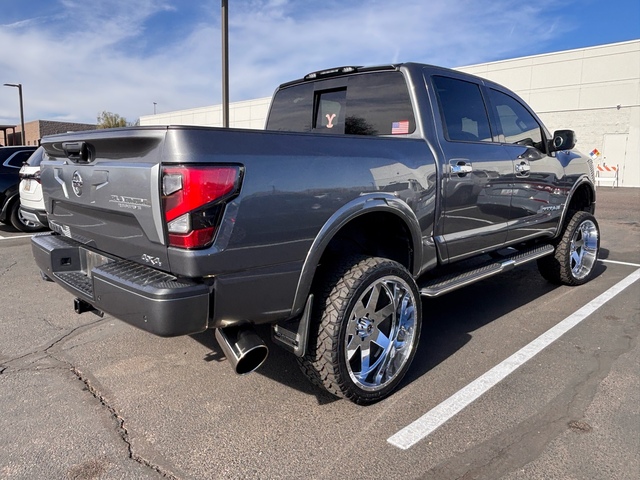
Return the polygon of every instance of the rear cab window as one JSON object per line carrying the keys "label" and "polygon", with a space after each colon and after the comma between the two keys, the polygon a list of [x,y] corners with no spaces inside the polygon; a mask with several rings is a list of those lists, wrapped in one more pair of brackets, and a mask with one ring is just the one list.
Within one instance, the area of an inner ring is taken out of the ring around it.
{"label": "rear cab window", "polygon": [[416,130],[416,122],[406,81],[402,73],[397,71],[385,71],[356,74],[344,77],[297,84],[279,89],[274,98],[266,128],[270,130],[340,134],[384,136],[409,135]]}

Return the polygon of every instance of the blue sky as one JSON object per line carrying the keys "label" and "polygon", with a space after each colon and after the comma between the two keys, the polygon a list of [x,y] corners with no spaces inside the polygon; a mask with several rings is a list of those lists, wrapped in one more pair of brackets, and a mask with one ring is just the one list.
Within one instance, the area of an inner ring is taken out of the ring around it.
{"label": "blue sky", "polygon": [[[340,65],[371,65],[405,61],[414,61],[452,67],[624,41],[640,39],[640,4],[639,0],[406,0],[400,2],[372,0],[228,0],[230,32],[230,99],[236,101],[270,96],[278,84],[300,77],[312,71]],[[220,0],[0,0],[0,83],[23,83],[25,122],[38,119],[94,123],[98,114],[105,110],[119,114],[132,122],[142,115],[152,115],[155,101],[158,113],[221,103]],[[0,86],[0,124],[19,124],[18,89]]]}

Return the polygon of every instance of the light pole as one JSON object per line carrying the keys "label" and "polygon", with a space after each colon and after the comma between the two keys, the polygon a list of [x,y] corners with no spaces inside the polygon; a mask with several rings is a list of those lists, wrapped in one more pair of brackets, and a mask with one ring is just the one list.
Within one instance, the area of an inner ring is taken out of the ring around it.
{"label": "light pole", "polygon": [[229,86],[228,63],[228,0],[221,0],[222,33],[222,98],[223,128],[229,128]]}
{"label": "light pole", "polygon": [[[21,127],[21,145],[25,145],[25,131],[24,120],[23,105],[22,84],[17,84],[5,83],[4,86],[13,87],[18,88],[19,94],[20,109]],[[14,136],[15,138],[15,133]]]}

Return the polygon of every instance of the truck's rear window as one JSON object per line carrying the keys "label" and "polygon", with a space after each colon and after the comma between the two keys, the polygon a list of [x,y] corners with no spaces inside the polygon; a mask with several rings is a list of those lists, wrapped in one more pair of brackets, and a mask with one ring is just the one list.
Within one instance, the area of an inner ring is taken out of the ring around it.
{"label": "truck's rear window", "polygon": [[406,82],[402,74],[396,71],[368,73],[346,77],[343,85],[336,87],[335,83],[328,89],[322,89],[323,81],[299,84],[279,90],[274,98],[267,124],[268,130],[341,134],[374,135],[403,135],[412,133],[415,129],[415,119]]}

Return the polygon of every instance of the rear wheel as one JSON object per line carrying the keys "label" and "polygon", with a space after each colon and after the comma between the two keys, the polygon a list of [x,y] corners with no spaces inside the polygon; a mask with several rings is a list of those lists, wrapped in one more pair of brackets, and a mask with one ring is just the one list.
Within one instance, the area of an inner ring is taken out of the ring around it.
{"label": "rear wheel", "polygon": [[301,369],[312,382],[337,396],[346,398],[358,404],[369,404],[385,398],[396,388],[409,368],[416,351],[421,330],[421,302],[416,284],[409,272],[400,263],[382,258],[357,257],[342,262],[333,272],[325,283],[314,310],[314,318],[307,355],[299,360]]}
{"label": "rear wheel", "polygon": [[599,226],[594,216],[588,212],[577,211],[569,221],[557,246],[554,255],[549,255],[538,260],[538,268],[543,277],[552,283],[570,285],[580,285],[586,283],[593,277],[595,264],[598,256],[600,241]]}
{"label": "rear wheel", "polygon": [[23,217],[20,211],[20,201],[15,201],[11,207],[11,211],[10,218],[11,224],[17,229],[23,232],[30,233],[39,231],[44,229],[44,227],[37,223],[31,221]]}

